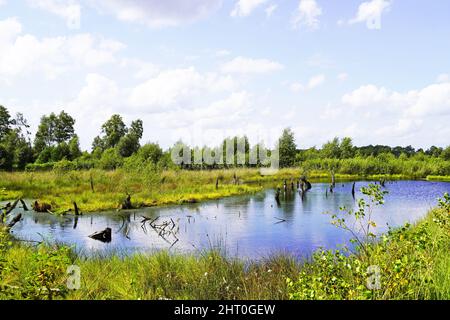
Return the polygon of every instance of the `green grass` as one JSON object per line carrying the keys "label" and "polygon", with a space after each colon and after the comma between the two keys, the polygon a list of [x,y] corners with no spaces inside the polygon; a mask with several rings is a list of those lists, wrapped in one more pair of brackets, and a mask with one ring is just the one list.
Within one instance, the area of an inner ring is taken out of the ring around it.
{"label": "green grass", "polygon": [[426,177],[426,180],[431,181],[435,181],[450,182],[450,176],[436,176],[430,175]]}
{"label": "green grass", "polygon": [[[74,200],[82,212],[86,213],[91,212],[113,210],[119,208],[127,193],[131,193],[133,205],[137,208],[144,207],[195,202],[257,192],[263,190],[263,185],[270,184],[281,184],[283,180],[297,180],[299,176],[304,174],[312,181],[331,181],[331,175],[329,171],[311,169],[305,170],[298,168],[281,169],[273,176],[262,176],[258,169],[242,169],[228,169],[199,171],[177,170],[160,171],[152,170],[143,170],[139,172],[129,172],[123,169],[112,171],[96,170],[82,171],[61,171],[57,170],[44,172],[0,172],[0,201],[21,198],[33,199],[51,204],[53,213],[65,212],[73,207]],[[336,172],[336,179],[340,181],[348,181],[364,179],[377,180],[384,178],[392,180],[407,179],[412,177],[406,175],[398,174],[376,174],[362,175]],[[94,191],[91,190],[91,176],[93,181]],[[218,189],[216,185],[216,179],[219,179]],[[236,182],[234,176],[238,177]]]}
{"label": "green grass", "polygon": [[[0,231],[0,299],[81,299],[85,300],[108,299],[396,299],[450,299],[450,219],[448,209],[436,209],[431,211],[425,219],[417,224],[393,230],[383,236],[378,243],[370,247],[370,255],[366,256],[360,253],[345,255],[338,251],[317,251],[311,259],[300,262],[284,255],[274,256],[258,262],[227,258],[218,251],[205,252],[196,256],[173,254],[163,251],[152,254],[137,254],[127,257],[112,255],[87,258],[78,256],[64,246],[42,244],[38,247],[15,241],[4,231]],[[81,272],[81,286],[79,290],[67,291],[65,284],[67,279],[66,270],[70,264],[79,265]],[[370,264],[380,266],[381,290],[370,290],[366,289],[367,268]]]}

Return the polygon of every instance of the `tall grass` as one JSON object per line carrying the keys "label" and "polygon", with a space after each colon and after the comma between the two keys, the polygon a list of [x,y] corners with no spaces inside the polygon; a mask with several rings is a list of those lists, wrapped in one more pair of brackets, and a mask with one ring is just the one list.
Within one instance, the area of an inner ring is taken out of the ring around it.
{"label": "tall grass", "polygon": [[[346,254],[339,251],[317,251],[312,258],[305,261],[297,261],[285,255],[274,256],[260,261],[246,261],[228,258],[218,251],[205,252],[199,255],[187,255],[173,254],[163,251],[148,255],[140,254],[124,257],[117,254],[87,258],[79,256],[64,246],[44,244],[36,246],[15,242],[4,230],[0,231],[0,299],[150,299],[387,299],[450,299],[450,249],[449,210],[440,208],[430,212],[426,219],[414,226],[408,225],[391,231],[383,236],[378,243],[370,246],[370,264],[362,253]],[[67,279],[66,268],[73,263],[81,269],[81,287],[77,290],[68,290],[65,285]],[[380,290],[369,290],[366,286],[368,265],[376,265],[380,267],[381,285]]]}

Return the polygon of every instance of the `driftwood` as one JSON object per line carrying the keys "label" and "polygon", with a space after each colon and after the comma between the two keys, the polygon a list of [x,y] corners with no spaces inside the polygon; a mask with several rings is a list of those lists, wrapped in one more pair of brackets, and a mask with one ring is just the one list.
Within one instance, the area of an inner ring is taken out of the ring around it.
{"label": "driftwood", "polygon": [[108,227],[102,231],[99,231],[89,235],[90,238],[104,242],[111,242],[112,238],[112,232],[111,228]]}
{"label": "driftwood", "polygon": [[20,201],[24,210],[24,211],[28,211],[29,210],[26,204],[23,199],[20,199]]}
{"label": "driftwood", "polygon": [[[159,223],[155,222],[159,220],[159,216],[153,219],[146,217],[142,216],[141,227],[146,234],[147,230],[146,225],[147,223],[158,235],[162,239],[169,244],[171,244],[170,248],[172,248],[179,240],[176,234],[178,233],[179,229],[171,217],[169,222],[169,220],[163,221]],[[169,241],[167,237],[173,237],[174,241]],[[177,229],[174,228],[177,227]]]}
{"label": "driftwood", "polygon": [[11,206],[11,203],[8,203],[4,209],[5,209],[4,217],[5,216],[6,216],[13,210],[14,210],[17,205],[19,201],[19,199],[17,199]]}
{"label": "driftwood", "polygon": [[33,205],[32,207],[34,211],[39,212],[46,212],[51,213],[51,205],[46,203],[41,203],[41,204],[36,200]]}
{"label": "driftwood", "polygon": [[10,229],[17,223],[21,220],[22,216],[21,214],[17,214],[19,215],[15,216],[7,226],[8,229]]}

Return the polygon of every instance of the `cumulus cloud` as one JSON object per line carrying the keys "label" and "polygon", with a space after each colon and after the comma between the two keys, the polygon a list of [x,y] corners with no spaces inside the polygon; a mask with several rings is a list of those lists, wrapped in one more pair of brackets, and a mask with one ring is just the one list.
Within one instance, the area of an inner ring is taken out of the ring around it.
{"label": "cumulus cloud", "polygon": [[81,11],[81,7],[79,1],[71,0],[28,0],[28,3],[33,7],[39,8],[45,10],[62,18],[66,21],[66,25],[71,29],[80,29]]}
{"label": "cumulus cloud", "polygon": [[237,1],[233,9],[230,14],[233,17],[244,17],[250,15],[255,9],[259,7],[263,4],[267,2],[267,0],[241,0]]}
{"label": "cumulus cloud", "polygon": [[445,74],[440,74],[437,78],[437,82],[442,83],[446,82],[450,82],[450,75],[443,73]]}
{"label": "cumulus cloud", "polygon": [[291,22],[294,28],[299,28],[303,26],[309,29],[318,29],[320,24],[319,18],[322,14],[322,8],[317,4],[316,0],[300,0],[297,8],[294,14]]}
{"label": "cumulus cloud", "polygon": [[360,129],[366,133],[392,139],[402,137],[407,141],[419,136],[423,139],[427,139],[432,143],[442,143],[444,137],[430,133],[434,132],[439,133],[441,129],[437,128],[436,124],[441,123],[445,118],[450,119],[450,83],[435,83],[420,89],[403,92],[399,92],[372,85],[365,85],[343,96],[341,107],[329,107],[326,113],[330,119],[337,118],[353,118],[355,122],[361,124]]}
{"label": "cumulus cloud", "polygon": [[290,84],[290,89],[292,92],[296,92],[307,91],[312,90],[324,84],[326,80],[326,79],[325,75],[321,74],[313,76],[309,79],[306,85],[303,85],[303,84],[299,82],[295,82]]}
{"label": "cumulus cloud", "polygon": [[183,69],[175,69],[162,71],[155,77],[148,80],[132,89],[129,101],[132,106],[139,108],[148,112],[157,112],[162,111],[170,107],[175,107],[192,108],[193,101],[201,95],[212,94],[231,90],[234,86],[233,79],[229,76],[222,76],[212,73],[203,74],[197,71],[194,67]]}
{"label": "cumulus cloud", "polygon": [[121,21],[131,22],[143,24],[155,28],[177,26],[186,23],[190,23],[206,17],[217,10],[221,6],[222,0],[193,0],[189,1],[179,0],[167,0],[163,1],[159,0],[93,0],[88,3],[103,13],[111,14]]}
{"label": "cumulus cloud", "polygon": [[52,79],[65,72],[77,66],[91,67],[95,67],[114,62],[116,62],[115,53],[124,48],[123,44],[119,42],[94,36],[90,34],[79,34],[71,36],[52,37],[40,39],[32,35],[22,33],[22,27],[19,21],[15,17],[0,21],[0,45],[2,49],[2,53],[0,56],[0,77],[11,77],[28,74],[32,72],[39,72],[45,75],[46,78]]}
{"label": "cumulus cloud", "polygon": [[222,65],[221,72],[228,73],[255,74],[259,74],[268,73],[284,69],[283,65],[277,62],[266,59],[254,59],[242,57],[236,57],[236,58]]}
{"label": "cumulus cloud", "polygon": [[381,29],[381,18],[382,14],[390,10],[391,4],[391,0],[372,0],[367,2],[363,2],[359,7],[355,17],[348,22],[351,24],[365,22],[367,26],[367,28],[372,29]]}

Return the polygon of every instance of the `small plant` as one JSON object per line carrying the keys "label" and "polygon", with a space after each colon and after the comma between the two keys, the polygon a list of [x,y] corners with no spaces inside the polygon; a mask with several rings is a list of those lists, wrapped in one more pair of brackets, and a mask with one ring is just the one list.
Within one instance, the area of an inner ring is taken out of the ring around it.
{"label": "small plant", "polygon": [[[344,217],[340,217],[336,214],[332,215],[332,224],[351,233],[353,237],[350,241],[353,243],[357,243],[360,248],[367,258],[369,258],[369,254],[368,247],[376,240],[375,229],[377,226],[375,222],[372,218],[373,212],[376,207],[384,204],[384,196],[389,192],[382,190],[380,185],[370,184],[366,187],[362,187],[361,192],[368,199],[362,198],[358,200],[358,205],[356,210],[343,207],[339,208],[345,215]],[[351,218],[348,220],[345,218],[347,217]]]}

